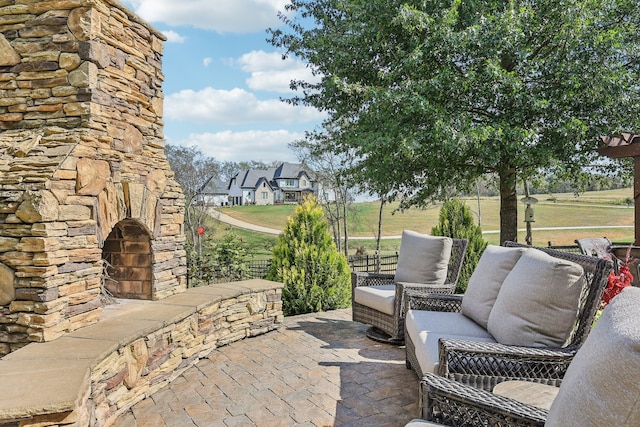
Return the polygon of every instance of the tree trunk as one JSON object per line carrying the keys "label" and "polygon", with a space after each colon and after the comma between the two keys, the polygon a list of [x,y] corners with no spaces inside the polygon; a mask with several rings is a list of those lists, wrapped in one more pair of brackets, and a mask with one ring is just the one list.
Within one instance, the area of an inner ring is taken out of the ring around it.
{"label": "tree trunk", "polygon": [[482,217],[481,206],[480,189],[480,185],[478,179],[476,182],[477,197],[478,215],[478,226],[481,227],[482,225]]}
{"label": "tree trunk", "polygon": [[343,222],[344,244],[344,253],[345,257],[348,257],[349,244],[348,219],[347,215],[348,211],[348,192],[345,190],[342,195],[343,201]]}
{"label": "tree trunk", "polygon": [[333,218],[334,236],[336,243],[338,251],[341,251],[342,246],[341,233],[342,235],[341,228],[340,210],[339,203],[336,197],[335,204],[335,215],[331,212]]}
{"label": "tree trunk", "polygon": [[500,172],[500,242],[501,244],[508,240],[511,241],[517,241],[517,210],[516,175],[515,169],[511,168],[507,168]]}
{"label": "tree trunk", "polygon": [[378,218],[378,228],[376,246],[376,265],[375,272],[378,273],[380,272],[381,256],[381,242],[382,222],[383,210],[386,200],[384,196],[380,200],[380,206]]}

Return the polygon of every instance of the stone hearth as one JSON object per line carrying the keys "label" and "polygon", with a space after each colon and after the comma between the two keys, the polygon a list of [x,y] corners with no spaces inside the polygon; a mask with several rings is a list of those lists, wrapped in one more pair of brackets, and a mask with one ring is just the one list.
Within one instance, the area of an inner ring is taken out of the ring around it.
{"label": "stone hearth", "polygon": [[165,157],[162,115],[163,95],[161,61],[164,36],[115,0],[7,1],[0,2],[0,357],[31,342],[49,341],[100,319],[105,290],[119,297],[159,300],[186,289],[186,257],[183,232],[184,198]]}

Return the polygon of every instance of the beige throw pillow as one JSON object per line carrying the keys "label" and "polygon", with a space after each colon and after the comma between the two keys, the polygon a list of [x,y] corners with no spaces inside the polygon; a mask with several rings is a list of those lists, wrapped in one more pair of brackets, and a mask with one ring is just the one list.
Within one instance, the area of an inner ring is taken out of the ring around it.
{"label": "beige throw pillow", "polygon": [[499,343],[535,347],[563,347],[570,336],[578,314],[579,303],[584,281],[583,268],[578,264],[557,258],[536,249],[531,248],[524,252],[504,281],[489,316],[487,329]]}
{"label": "beige throw pillow", "polygon": [[546,426],[553,427],[599,427],[604,426],[635,427],[640,426],[640,388],[638,384],[640,377],[640,288],[628,287],[615,297],[607,307],[570,365],[548,415]]}
{"label": "beige throw pillow", "polygon": [[503,282],[515,265],[526,248],[516,248],[488,245],[482,255],[468,283],[467,289],[463,298],[461,308],[462,313],[486,329],[490,313],[497,298]]}
{"label": "beige throw pillow", "polygon": [[415,232],[410,230],[403,231],[395,278],[396,282],[424,283],[443,284],[446,280],[453,240],[448,237],[432,236]]}

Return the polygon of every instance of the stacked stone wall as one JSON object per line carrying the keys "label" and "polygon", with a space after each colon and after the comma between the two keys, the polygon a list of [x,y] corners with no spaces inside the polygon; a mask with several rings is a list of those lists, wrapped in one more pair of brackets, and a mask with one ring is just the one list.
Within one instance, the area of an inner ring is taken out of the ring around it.
{"label": "stacked stone wall", "polygon": [[[0,372],[0,395],[7,396],[0,406],[0,425],[31,427],[83,427],[111,425],[134,404],[160,390],[203,358],[209,357],[213,350],[240,340],[260,335],[279,328],[284,319],[282,308],[282,284],[259,279],[193,288],[180,295],[172,296],[158,303],[160,307],[137,301],[113,307],[104,321],[69,334],[65,343],[56,342],[30,345],[10,355],[3,361],[5,369]],[[76,379],[73,386],[62,387],[57,384],[58,375],[47,376],[47,367],[55,363],[56,367],[65,366],[67,377]],[[12,375],[11,370],[31,362],[37,367],[19,376]],[[38,346],[47,346],[48,351],[41,350]],[[37,383],[37,391],[32,387]]]}
{"label": "stacked stone wall", "polygon": [[186,289],[186,257],[183,232],[184,198],[165,157],[162,129],[162,35],[140,20],[116,0],[66,0],[50,1],[0,0],[0,356],[33,341],[47,341],[100,319],[103,282],[102,245],[112,229],[121,221],[135,221],[151,235],[152,263],[152,286],[150,299],[160,299]]}

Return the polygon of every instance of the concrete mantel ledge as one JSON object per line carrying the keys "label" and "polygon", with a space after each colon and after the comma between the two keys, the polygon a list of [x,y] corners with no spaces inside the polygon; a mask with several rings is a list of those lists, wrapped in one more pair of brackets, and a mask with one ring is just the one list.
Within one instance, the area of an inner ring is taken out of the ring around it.
{"label": "concrete mantel ledge", "polygon": [[277,328],[283,321],[281,294],[283,284],[276,282],[257,279],[192,288],[159,301],[121,300],[104,308],[102,319],[98,323],[79,329],[53,341],[41,343],[32,343],[0,359],[0,425],[41,426],[107,426],[135,403],[160,389],[214,349],[240,339],[261,334]]}

